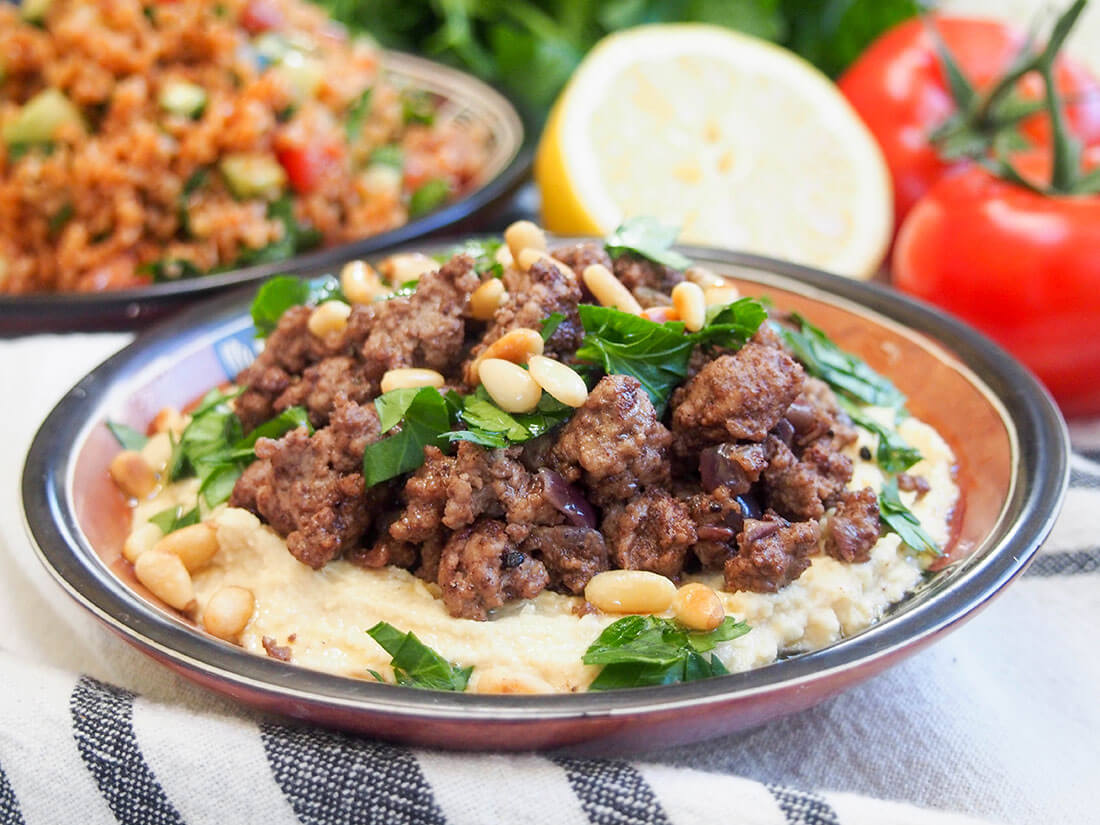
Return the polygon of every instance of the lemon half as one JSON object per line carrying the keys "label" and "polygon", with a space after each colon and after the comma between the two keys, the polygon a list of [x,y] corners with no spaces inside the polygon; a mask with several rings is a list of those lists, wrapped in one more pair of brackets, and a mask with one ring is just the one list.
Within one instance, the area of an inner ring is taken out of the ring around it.
{"label": "lemon half", "polygon": [[648,215],[681,227],[681,240],[774,256],[858,278],[870,277],[879,267],[890,241],[893,220],[891,188],[885,162],[871,134],[829,79],[799,57],[772,44],[712,25],[648,25],[608,36],[587,56],[554,106],[538,147],[535,170],[546,227],[558,233],[607,234],[631,216]]}

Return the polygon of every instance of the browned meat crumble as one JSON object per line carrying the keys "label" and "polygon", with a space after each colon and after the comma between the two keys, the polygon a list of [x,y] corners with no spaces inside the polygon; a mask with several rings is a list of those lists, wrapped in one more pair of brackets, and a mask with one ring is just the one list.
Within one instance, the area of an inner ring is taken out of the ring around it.
{"label": "browned meat crumble", "polygon": [[255,461],[237,483],[230,504],[252,510],[285,538],[293,556],[316,569],[339,556],[368,568],[396,564],[437,585],[450,614],[481,621],[511,600],[533,597],[546,588],[580,596],[593,575],[611,568],[647,570],[678,580],[686,571],[722,571],[727,589],[775,592],[801,576],[819,551],[845,562],[866,561],[880,531],[876,495],[869,489],[848,491],[853,462],[842,452],[857,436],[828,386],[806,373],[766,325],[740,350],[698,348],[664,415],[659,415],[639,380],[627,375],[605,375],[565,425],[521,446],[490,449],[463,440],[447,452],[429,445],[423,465],[406,477],[365,489],[361,465],[364,448],[381,437],[373,402],[387,369],[424,366],[441,372],[449,386],[469,391],[476,383],[475,361],[491,343],[515,328],[535,329],[554,312],[564,319],[546,343],[546,353],[569,363],[583,336],[577,304],[591,301],[578,276],[593,262],[609,266],[645,307],[663,304],[683,273],[628,254],[612,261],[601,246],[584,244],[558,249],[523,272],[512,266],[503,275],[508,298],[487,323],[469,316],[469,297],[481,281],[471,258],[461,254],[422,278],[413,295],[353,308],[346,330],[320,339],[308,330],[309,308],[286,311],[256,362],[237,377],[244,390],[235,403],[247,431],[293,404],[305,407],[317,432],[296,430],[276,441],[260,439]]}

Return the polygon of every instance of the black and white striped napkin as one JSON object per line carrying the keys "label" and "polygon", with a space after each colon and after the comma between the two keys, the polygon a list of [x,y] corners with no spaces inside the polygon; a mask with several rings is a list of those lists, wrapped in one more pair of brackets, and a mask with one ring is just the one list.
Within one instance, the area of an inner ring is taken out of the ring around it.
{"label": "black and white striped napkin", "polygon": [[414,750],[256,716],[228,700],[189,684],[120,642],[69,601],[39,566],[22,531],[17,482],[27,444],[52,403],[81,375],[127,341],[124,335],[27,338],[0,342],[0,386],[21,389],[20,403],[0,412],[6,436],[0,443],[0,825],[234,823],[451,823],[455,825],[581,823],[600,825],[738,823],[749,825],[963,825],[981,822],[1095,824],[1094,790],[1100,737],[1100,659],[1094,652],[1100,609],[1100,422],[1075,428],[1072,487],[1051,539],[1026,574],[977,619],[892,670],[808,711],[743,734],[620,760],[599,760],[564,754],[476,755]]}

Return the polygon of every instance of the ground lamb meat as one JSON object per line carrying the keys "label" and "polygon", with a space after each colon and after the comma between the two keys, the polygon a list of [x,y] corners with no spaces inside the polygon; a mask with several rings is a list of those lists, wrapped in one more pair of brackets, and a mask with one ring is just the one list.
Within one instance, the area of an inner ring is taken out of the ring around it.
{"label": "ground lamb meat", "polygon": [[719,487],[711,493],[697,493],[686,499],[685,503],[695,526],[698,541],[690,547],[704,569],[722,570],[726,562],[737,554],[736,536],[741,531],[746,514],[736,494],[729,487]]}
{"label": "ground lamb meat", "polygon": [[723,355],[705,365],[696,376],[673,394],[672,430],[688,444],[716,443],[740,440],[763,441],[769,432],[779,421],[801,390],[804,375],[802,367],[782,350],[750,342],[734,355]]}
{"label": "ground lamb meat", "polygon": [[542,561],[550,576],[550,588],[569,592],[577,595],[582,594],[587,583],[596,574],[609,568],[609,557],[603,535],[596,529],[561,525],[549,527],[535,527],[520,547],[521,551],[534,556]]}
{"label": "ground lamb meat", "polygon": [[641,287],[669,294],[673,287],[684,279],[683,273],[645,258],[627,253],[620,256],[614,260],[612,270],[614,275],[632,292]]}
{"label": "ground lamb meat", "polygon": [[367,381],[360,366],[354,358],[347,356],[330,356],[307,368],[300,379],[289,386],[274,402],[274,411],[279,412],[292,406],[304,406],[314,427],[321,427],[327,423],[337,397],[342,396],[358,404],[364,404],[377,394],[378,388],[376,384]]}
{"label": "ground lamb meat", "polygon": [[239,374],[236,380],[238,385],[244,387],[243,391],[233,402],[234,410],[240,419],[245,433],[250,432],[258,426],[274,416],[274,400],[284,393],[292,383],[292,377],[281,367],[263,363],[260,358]]}
{"label": "ground lamb meat", "polygon": [[839,494],[835,512],[830,520],[825,537],[824,549],[832,557],[847,563],[860,563],[868,561],[872,550],[880,537],[880,515],[877,495],[871,488],[866,487],[858,491],[844,491]]}
{"label": "ground lamb meat", "polygon": [[601,244],[587,242],[559,248],[552,250],[551,255],[555,258],[571,268],[578,277],[582,277],[585,269],[589,266],[599,264],[611,270],[613,265],[612,260]]}
{"label": "ground lamb meat", "polygon": [[928,493],[931,489],[931,485],[927,478],[907,473],[899,473],[896,478],[897,483],[899,490],[911,492],[916,492],[918,499]]}
{"label": "ground lamb meat", "polygon": [[405,484],[403,494],[406,506],[400,516],[389,527],[390,536],[399,541],[416,543],[426,541],[434,537],[441,531],[444,510],[448,500],[448,488],[456,458],[444,455],[440,449],[434,446],[426,446],[424,450],[425,460],[423,465],[415,471]]}
{"label": "ground lamb meat", "polygon": [[649,397],[638,380],[630,376],[608,375],[601,379],[582,406],[564,428],[549,457],[550,466],[571,483],[583,480],[591,500],[600,506],[630,499],[642,488],[654,485],[668,485],[670,466],[667,453],[672,439],[671,433],[660,423]]}
{"label": "ground lamb meat", "polygon": [[817,548],[819,529],[815,521],[806,521],[793,524],[770,511],[762,520],[746,519],[742,530],[737,537],[739,554],[726,562],[724,570],[726,588],[731,592],[744,591],[773,593],[794,581],[811,565],[810,556]]}
{"label": "ground lamb meat", "polygon": [[513,526],[550,525],[562,522],[563,516],[544,495],[542,479],[528,471],[519,460],[522,447],[488,450],[468,442],[460,442],[447,489],[448,498],[443,517],[443,523],[453,530],[472,523],[481,515],[504,516],[508,522],[510,535],[517,536]]}
{"label": "ground lamb meat", "polygon": [[826,383],[812,376],[806,376],[801,392],[788,409],[785,416],[792,426],[794,433],[793,442],[796,447],[804,447],[821,439],[830,439],[834,449],[840,449],[856,441],[857,434],[848,417],[839,407],[832,390]]}
{"label": "ground lamb meat", "polygon": [[820,518],[829,504],[833,502],[851,479],[853,470],[852,463],[848,457],[831,449],[829,443],[817,442],[804,450],[800,459],[780,440],[772,436],[767,441],[769,464],[763,474],[767,495],[767,505],[785,517],[797,521]]}
{"label": "ground lamb meat", "polygon": [[394,298],[379,304],[360,352],[367,380],[376,383],[387,370],[405,367],[425,367],[445,373],[459,361],[465,336],[465,320],[470,294],[480,285],[480,279],[474,270],[474,261],[469,255],[456,255],[438,270],[422,276],[415,292],[408,297]]}
{"label": "ground lamb meat", "polygon": [[735,496],[745,494],[760,477],[768,462],[765,446],[757,443],[734,444],[728,443],[704,449],[699,458],[699,467],[703,488],[712,491],[719,487],[728,488]]}
{"label": "ground lamb meat", "polygon": [[455,533],[443,548],[438,571],[438,583],[442,590],[442,599],[451,616],[485,621],[490,611],[500,607],[507,601],[520,598],[533,598],[549,584],[549,576],[543,563],[518,550],[508,536],[503,522],[486,519]]}
{"label": "ground lamb meat", "polygon": [[346,553],[344,558],[348,561],[359,566],[371,569],[376,569],[392,565],[403,568],[411,568],[416,564],[419,554],[415,545],[394,539],[388,532],[383,531],[373,546],[369,548],[363,547],[358,547]]}
{"label": "ground lamb meat", "polygon": [[626,504],[615,505],[606,510],[602,528],[611,556],[617,567],[625,569],[646,570],[675,579],[681,574],[689,547],[697,542],[697,533],[688,508],[680,501],[661,489],[651,489]]}
{"label": "ground lamb meat", "polygon": [[230,499],[230,506],[243,507],[257,514],[287,539],[288,550],[300,561],[316,569],[356,544],[366,532],[370,521],[370,511],[360,470],[364,447],[379,437],[379,423],[373,405],[360,406],[341,398],[337,402],[329,425],[310,436],[305,427],[294,430],[279,440],[259,439],[255,447],[257,459],[238,480]]}

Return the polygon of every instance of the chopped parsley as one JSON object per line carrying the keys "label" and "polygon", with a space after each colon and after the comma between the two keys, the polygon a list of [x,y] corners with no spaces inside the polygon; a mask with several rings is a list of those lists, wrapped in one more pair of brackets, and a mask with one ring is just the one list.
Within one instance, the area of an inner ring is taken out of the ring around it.
{"label": "chopped parsley", "polygon": [[547,393],[543,394],[535,410],[528,413],[508,413],[495,405],[484,388],[480,385],[473,394],[459,398],[458,417],[467,428],[447,434],[451,441],[468,441],[489,447],[501,447],[525,442],[538,437],[567,421],[573,415],[574,409],[561,403]]}
{"label": "chopped parsley", "polygon": [[681,270],[691,265],[691,260],[672,249],[679,233],[678,228],[662,224],[655,218],[648,216],[629,218],[605,239],[605,249],[612,258],[618,258],[625,254],[634,254],[671,268]]}
{"label": "chopped parsley", "polygon": [[185,513],[181,504],[175,507],[166,509],[150,517],[148,521],[158,527],[161,531],[165,535],[190,525],[197,524],[199,520],[199,508],[195,507]]}
{"label": "chopped parsley", "polygon": [[751,627],[728,616],[717,629],[707,632],[690,631],[670,619],[649,615],[635,615],[622,618],[608,626],[587,650],[583,658],[584,664],[604,666],[588,689],[595,691],[666,684],[689,681],[728,674],[727,670],[715,655],[706,655],[721,642],[732,640],[748,633]]}
{"label": "chopped parsley", "polygon": [[476,272],[482,276],[488,275],[499,279],[503,274],[503,267],[496,259],[497,252],[504,244],[499,238],[487,237],[478,239],[471,239],[454,248],[450,252],[434,256],[435,260],[441,264],[446,263],[453,256],[459,254],[468,255],[474,259]]}
{"label": "chopped parsley", "polygon": [[121,423],[108,420],[106,426],[118,442],[124,449],[138,451],[142,449],[148,441],[148,437],[130,426]]}
{"label": "chopped parsley", "polygon": [[349,144],[354,143],[362,137],[363,128],[370,110],[373,89],[369,87],[359,94],[349,107],[344,125],[346,138]]}
{"label": "chopped parsley", "polygon": [[422,184],[411,194],[408,207],[410,217],[414,218],[422,216],[436,209],[446,201],[450,193],[450,186],[446,180],[434,178]]}
{"label": "chopped parsley", "polygon": [[400,424],[400,430],[394,434],[368,445],[364,452],[362,464],[365,483],[368,487],[415,470],[424,463],[424,447],[431,445],[444,448],[449,444],[445,434],[451,429],[451,410],[447,401],[434,387],[393,390],[376,398],[374,403],[379,416],[381,432],[385,435]]}
{"label": "chopped parsley", "polygon": [[864,412],[846,397],[837,395],[840,405],[856,425],[877,436],[877,445],[875,455],[876,462],[886,473],[899,473],[904,472],[921,460],[922,456],[920,452],[905,441],[897,430],[884,426]]}
{"label": "chopped parsley", "polygon": [[338,280],[331,276],[323,276],[312,279],[305,279],[287,275],[272,278],[265,282],[254,298],[251,307],[253,323],[258,337],[265,337],[273,331],[284,313],[293,306],[305,304],[319,304],[329,300],[345,300]]}
{"label": "chopped parsley", "polygon": [[545,343],[554,335],[561,323],[565,320],[565,316],[559,312],[554,312],[540,322],[540,334]]}
{"label": "chopped parsley", "polygon": [[385,144],[374,149],[369,156],[369,163],[392,167],[399,170],[403,169],[404,163],[403,151],[399,145],[395,144]]}
{"label": "chopped parsley", "polygon": [[[423,643],[411,632],[403,633],[386,622],[380,622],[366,631],[391,657],[391,663],[397,685],[423,689],[461,692],[466,689],[473,667],[460,668],[450,663],[439,654]],[[380,675],[372,671],[372,675],[380,681],[384,681]]]}
{"label": "chopped parsley", "polygon": [[917,553],[927,553],[937,556],[943,556],[943,551],[931,536],[925,531],[916,515],[901,501],[896,479],[891,478],[883,486],[879,496],[879,508],[881,518],[888,532],[896,533],[904,545]]}

